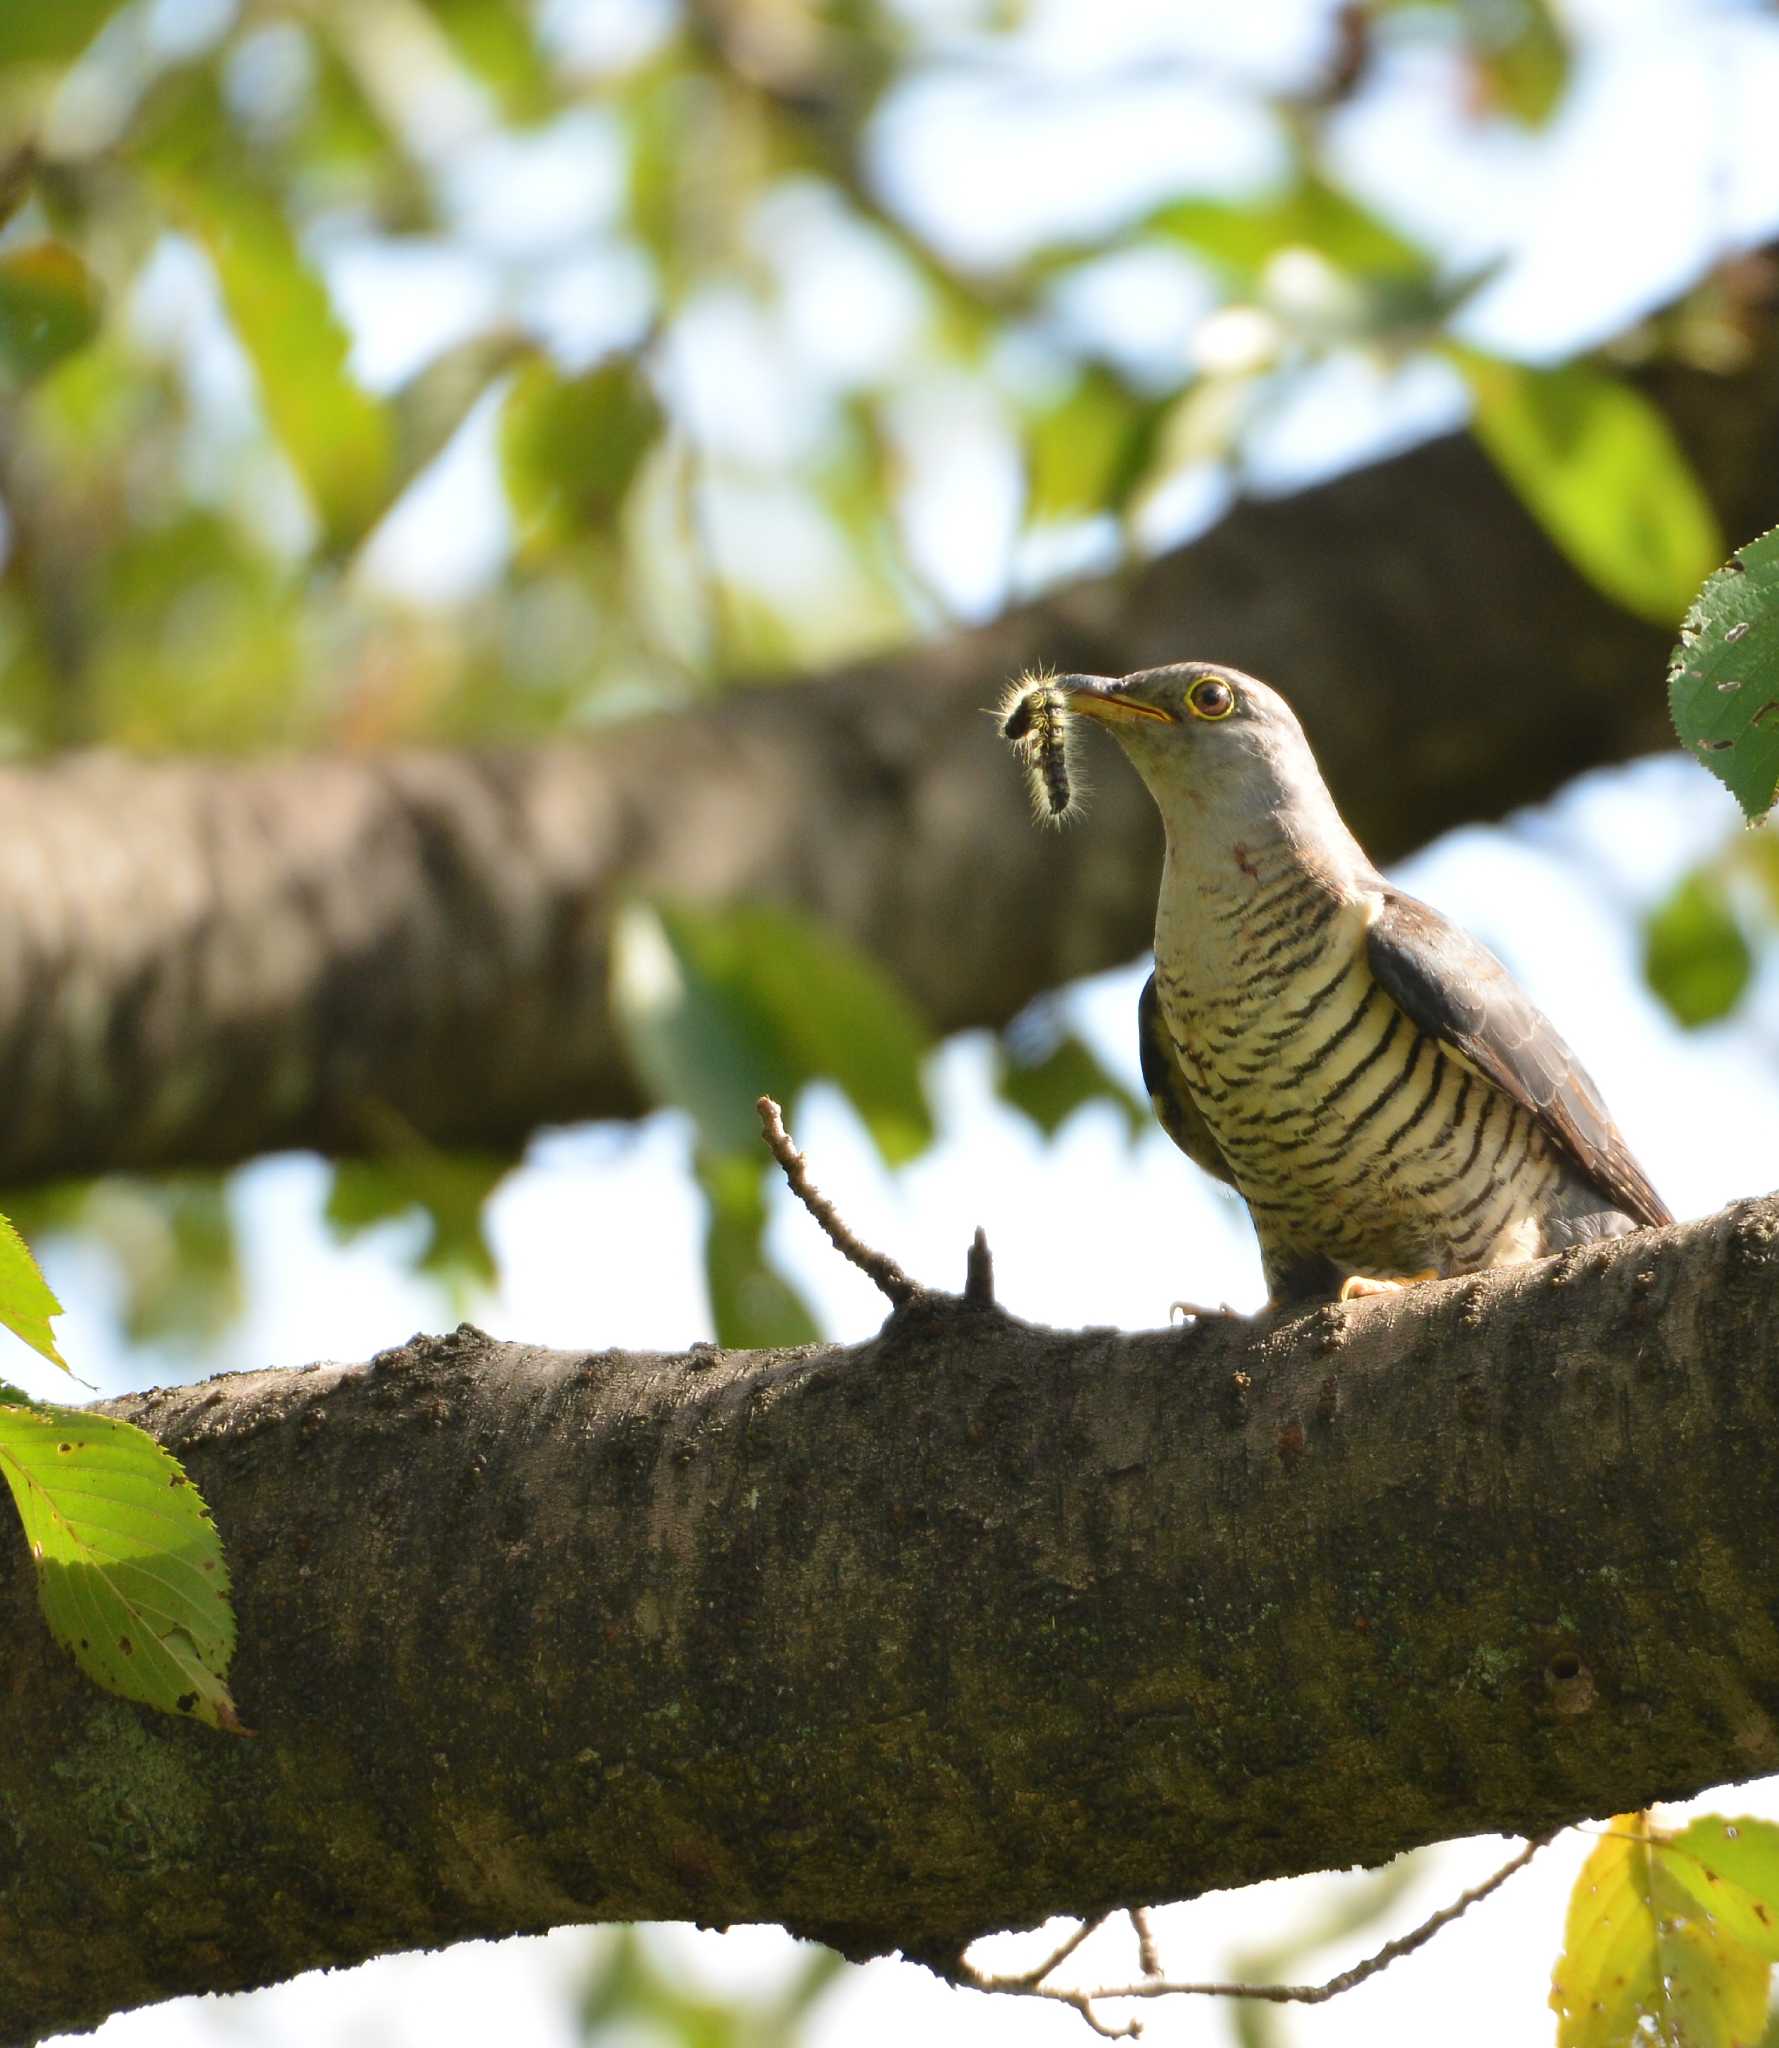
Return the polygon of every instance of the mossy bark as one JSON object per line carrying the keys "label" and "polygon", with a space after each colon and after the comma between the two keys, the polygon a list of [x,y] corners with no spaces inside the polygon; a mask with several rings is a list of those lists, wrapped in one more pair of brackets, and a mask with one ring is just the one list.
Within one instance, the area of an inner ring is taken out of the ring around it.
{"label": "mossy bark", "polygon": [[237,1741],[100,1696],[83,1683],[38,1623],[22,1546],[2,1588],[13,1678],[0,1714],[0,2039],[22,2040],[176,1993],[261,1985],[315,1965],[570,1922],[654,1917],[779,1921],[858,1956],[893,1948],[941,1964],[977,1932],[1362,1861],[1454,1833],[1535,1830],[1779,1768],[1778,1200],[1499,1275],[1276,1320],[1132,1334],[1030,1328],[991,1305],[921,1295],[866,1345],[750,1355],[539,1352],[464,1329],[350,1365],[239,1375],[114,1403],[181,1454],[215,1509],[235,1570],[242,1630],[235,1691],[256,1737]]}

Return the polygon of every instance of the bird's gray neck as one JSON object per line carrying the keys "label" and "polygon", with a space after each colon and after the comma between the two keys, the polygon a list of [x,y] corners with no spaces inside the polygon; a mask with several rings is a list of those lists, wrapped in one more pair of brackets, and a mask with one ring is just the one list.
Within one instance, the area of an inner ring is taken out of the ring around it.
{"label": "bird's gray neck", "polygon": [[1383,882],[1321,788],[1297,795],[1288,809],[1255,813],[1221,831],[1214,816],[1201,815],[1178,833],[1170,826],[1157,915],[1157,961],[1169,962],[1186,983],[1205,992],[1245,976],[1271,932],[1305,924],[1317,905],[1334,902],[1362,916]]}

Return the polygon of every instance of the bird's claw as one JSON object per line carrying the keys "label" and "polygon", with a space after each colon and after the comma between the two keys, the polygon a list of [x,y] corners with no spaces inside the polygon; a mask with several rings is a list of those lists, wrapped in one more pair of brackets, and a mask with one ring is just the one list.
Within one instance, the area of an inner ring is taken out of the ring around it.
{"label": "bird's claw", "polygon": [[1405,1292],[1408,1288],[1440,1277],[1437,1269],[1430,1268],[1421,1272],[1397,1278],[1384,1278],[1353,1274],[1348,1276],[1341,1286],[1337,1298],[1341,1302],[1364,1297]]}

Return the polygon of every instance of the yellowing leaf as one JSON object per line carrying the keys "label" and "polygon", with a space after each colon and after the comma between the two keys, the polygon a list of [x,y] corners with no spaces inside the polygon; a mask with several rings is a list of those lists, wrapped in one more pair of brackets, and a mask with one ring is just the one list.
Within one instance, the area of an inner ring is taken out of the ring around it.
{"label": "yellowing leaf", "polygon": [[0,1216],[0,1323],[37,1352],[66,1371],[70,1370],[57,1348],[50,1327],[50,1318],[62,1312],[62,1306],[49,1288],[26,1245],[6,1217]]}
{"label": "yellowing leaf", "polygon": [[1727,1934],[1770,1962],[1779,1961],[1779,1825],[1763,1820],[1705,1815],[1661,1844],[1662,1861],[1674,1878]]}
{"label": "yellowing leaf", "polygon": [[236,1634],[226,1564],[208,1511],[176,1460],[143,1432],[120,1420],[68,1408],[0,1406],[0,1471],[11,1490],[38,1575],[40,1604],[53,1634],[97,1683],[123,1696],[233,1732],[244,1732],[224,1681]]}
{"label": "yellowing leaf", "polygon": [[1572,1893],[1566,1920],[1564,1949],[1555,1970],[1549,2003],[1559,2017],[1558,2048],[1613,2048],[1633,2040],[1640,2016],[1660,1995],[1654,1916],[1648,1904],[1648,1857],[1641,1813],[1615,1817],[1584,1865]]}
{"label": "yellowing leaf", "polygon": [[1752,2048],[1764,2026],[1770,1965],[1705,1916],[1671,1871],[1659,1837],[1652,1839],[1645,1815],[1616,1817],[1584,1865],[1570,1900],[1564,1950],[1554,1974],[1550,2003],[1559,2016],[1558,2048],[1646,2048],[1652,2040],[1673,2048]]}

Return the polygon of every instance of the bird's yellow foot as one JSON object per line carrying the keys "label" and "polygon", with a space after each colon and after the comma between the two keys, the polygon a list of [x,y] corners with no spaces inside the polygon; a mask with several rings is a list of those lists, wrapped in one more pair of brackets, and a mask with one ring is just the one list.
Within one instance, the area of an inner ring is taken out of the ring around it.
{"label": "bird's yellow foot", "polygon": [[1342,1302],[1362,1297],[1403,1292],[1410,1286],[1439,1278],[1438,1269],[1429,1268],[1422,1272],[1397,1278],[1377,1278],[1356,1274],[1351,1275],[1342,1283],[1337,1299]]}

